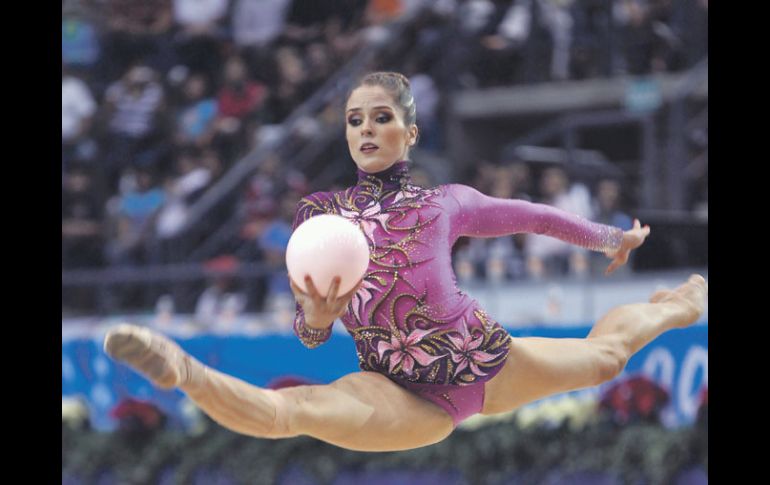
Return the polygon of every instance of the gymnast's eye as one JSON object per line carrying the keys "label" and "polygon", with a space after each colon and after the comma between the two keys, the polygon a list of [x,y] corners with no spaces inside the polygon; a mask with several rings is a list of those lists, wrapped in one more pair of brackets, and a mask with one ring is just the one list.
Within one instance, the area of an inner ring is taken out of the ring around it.
{"label": "gymnast's eye", "polygon": [[393,118],[388,114],[381,114],[376,117],[376,121],[379,123],[383,124],[388,122]]}
{"label": "gymnast's eye", "polygon": [[348,123],[352,126],[359,126],[362,122],[360,118],[356,117],[351,117],[348,119]]}

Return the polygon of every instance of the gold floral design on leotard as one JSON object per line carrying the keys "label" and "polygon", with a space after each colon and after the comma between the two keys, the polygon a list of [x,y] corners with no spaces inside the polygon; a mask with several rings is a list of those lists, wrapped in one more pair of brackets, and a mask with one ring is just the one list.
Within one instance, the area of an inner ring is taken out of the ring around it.
{"label": "gold floral design on leotard", "polygon": [[[430,292],[435,290],[418,275],[435,256],[435,251],[442,246],[434,246],[435,234],[446,234],[434,226],[443,216],[442,225],[447,223],[444,188],[426,189],[410,184],[406,178],[388,180],[375,176],[360,176],[358,184],[343,191],[331,193],[317,193],[305,198],[298,211],[298,217],[305,218],[323,213],[340,215],[357,224],[367,238],[370,249],[370,263],[360,289],[353,297],[342,320],[355,342],[361,369],[380,373],[396,379],[418,383],[466,385],[487,379],[504,360],[508,352],[509,334],[477,307],[471,307],[456,316],[452,306],[460,303],[452,299],[449,308],[432,304]],[[411,282],[412,275],[420,279]]]}

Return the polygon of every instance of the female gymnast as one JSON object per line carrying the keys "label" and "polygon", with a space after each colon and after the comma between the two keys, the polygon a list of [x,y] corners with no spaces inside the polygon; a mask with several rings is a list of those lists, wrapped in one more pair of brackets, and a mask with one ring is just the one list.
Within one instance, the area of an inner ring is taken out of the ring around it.
{"label": "female gymnast", "polygon": [[327,385],[307,385],[271,390],[254,386],[202,364],[168,338],[146,328],[125,324],[108,331],[104,346],[110,357],[128,364],[162,388],[178,387],[215,421],[236,432],[262,438],[281,438],[307,435],[347,449],[365,451],[397,451],[425,446],[444,440],[462,420],[478,412],[486,415],[507,412],[546,396],[598,385],[617,376],[633,354],[665,331],[695,323],[704,308],[708,285],[698,274],[673,290],[657,291],[648,302],[615,307],[596,323],[586,338],[513,338],[471,298],[457,289],[451,263],[451,247],[460,236],[495,237],[523,232],[548,235],[608,255],[608,273],[627,262],[630,251],[642,245],[650,230],[638,222],[628,232],[589,221],[545,205],[489,197],[465,185],[450,184],[428,189],[410,184],[408,152],[417,140],[416,111],[408,80],[399,73],[380,72],[366,75],[349,95],[346,106],[346,136],[349,150],[358,170],[358,183],[342,191],[313,193],[299,201],[294,226],[316,215],[333,213],[357,222],[371,245],[370,267],[357,287],[346,294],[338,296],[339,279],[333,280],[326,297],[322,297],[308,276],[305,293],[291,282],[298,306],[293,330],[307,347],[314,348],[329,338],[334,320],[340,318],[356,344],[361,371],[343,377]]}

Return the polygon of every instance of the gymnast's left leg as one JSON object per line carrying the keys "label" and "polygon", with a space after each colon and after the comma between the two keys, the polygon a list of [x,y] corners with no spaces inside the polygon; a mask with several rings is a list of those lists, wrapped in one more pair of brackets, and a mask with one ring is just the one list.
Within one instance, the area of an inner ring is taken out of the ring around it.
{"label": "gymnast's left leg", "polygon": [[630,357],[661,334],[671,329],[685,327],[694,323],[703,312],[707,295],[707,284],[701,275],[693,275],[683,284],[671,291],[659,291],[652,295],[649,303],[625,305],[611,310],[595,324],[587,337],[582,339],[566,338],[511,338],[510,353],[502,370],[485,385],[485,397],[482,414],[495,414],[513,410],[523,405],[551,395],[594,386],[610,380],[620,374]]}
{"label": "gymnast's left leg", "polygon": [[126,363],[161,388],[177,387],[188,395],[200,408],[221,425],[241,434],[270,439],[307,435],[347,449],[362,451],[394,451],[416,448],[441,441],[453,431],[453,419],[443,408],[410,392],[384,376],[373,372],[353,372],[327,385],[303,385],[275,390],[262,388],[217,371],[196,360],[170,339],[149,329],[130,325],[121,325],[109,331],[105,339],[105,350],[113,359]]}

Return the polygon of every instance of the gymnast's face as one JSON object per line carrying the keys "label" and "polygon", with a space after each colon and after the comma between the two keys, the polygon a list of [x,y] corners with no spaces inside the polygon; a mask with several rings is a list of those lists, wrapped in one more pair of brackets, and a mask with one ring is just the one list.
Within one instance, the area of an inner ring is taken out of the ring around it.
{"label": "gymnast's face", "polygon": [[395,162],[406,159],[409,148],[417,141],[417,125],[405,126],[402,109],[398,106],[391,95],[383,87],[363,85],[354,90],[348,100],[346,108],[346,137],[350,153],[358,168],[368,173],[376,173],[390,168]]}

